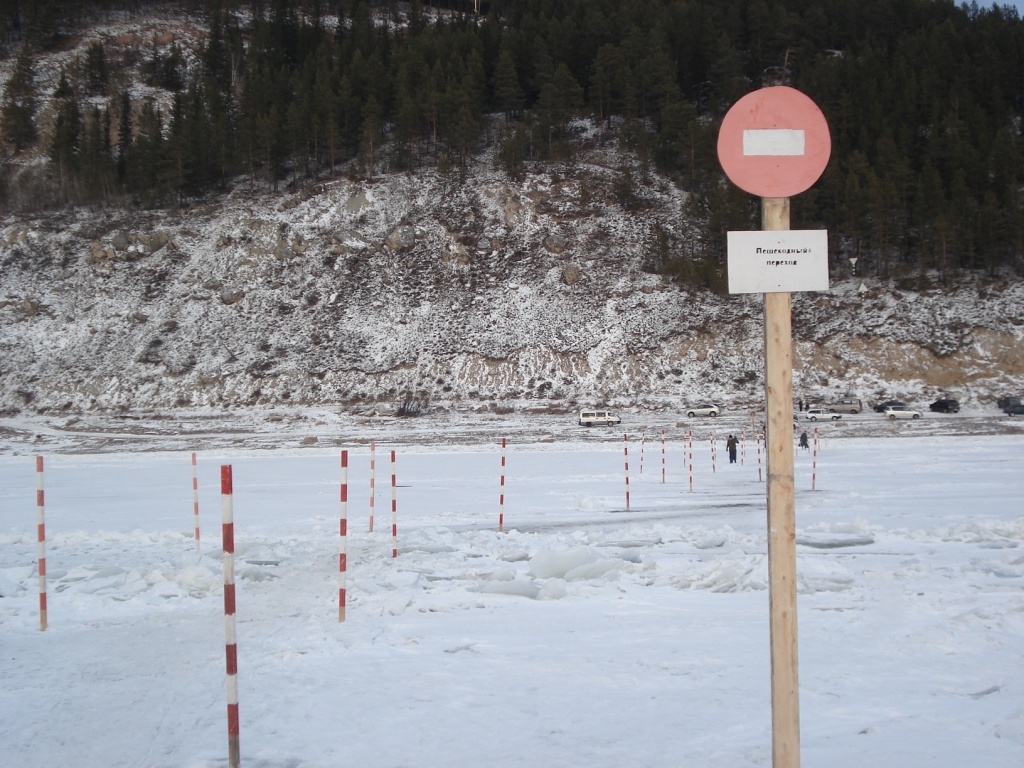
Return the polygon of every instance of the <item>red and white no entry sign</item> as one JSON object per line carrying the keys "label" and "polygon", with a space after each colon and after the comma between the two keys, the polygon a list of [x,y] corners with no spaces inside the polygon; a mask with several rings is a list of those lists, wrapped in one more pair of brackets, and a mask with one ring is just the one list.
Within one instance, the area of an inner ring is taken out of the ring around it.
{"label": "red and white no entry sign", "polygon": [[819,107],[806,94],[786,86],[773,86],[749,93],[734,104],[724,118],[718,137],[718,156],[723,169],[730,180],[742,189],[759,197],[776,198],[789,197],[807,190],[821,176],[831,155],[831,139],[827,122]]}

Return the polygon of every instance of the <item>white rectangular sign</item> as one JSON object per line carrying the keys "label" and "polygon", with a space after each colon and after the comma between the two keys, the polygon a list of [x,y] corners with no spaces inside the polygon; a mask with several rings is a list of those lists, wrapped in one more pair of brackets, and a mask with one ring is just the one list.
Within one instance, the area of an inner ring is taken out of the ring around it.
{"label": "white rectangular sign", "polygon": [[805,152],[805,131],[796,129],[745,129],[743,133],[743,156],[803,156]]}
{"label": "white rectangular sign", "polygon": [[782,230],[778,231],[731,231],[727,233],[727,254],[728,286],[730,294],[813,291],[825,291],[829,290],[827,230]]}

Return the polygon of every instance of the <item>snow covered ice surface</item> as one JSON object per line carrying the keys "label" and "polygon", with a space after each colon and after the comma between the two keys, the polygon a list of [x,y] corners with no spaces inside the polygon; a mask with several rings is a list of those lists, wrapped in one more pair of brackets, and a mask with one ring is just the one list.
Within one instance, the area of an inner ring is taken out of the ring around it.
{"label": "snow covered ice surface", "polygon": [[[622,432],[588,431],[582,439],[509,441],[503,533],[497,532],[501,436],[483,435],[464,444],[432,444],[430,423],[406,422],[407,442],[376,442],[375,531],[368,529],[370,445],[352,441],[349,449],[347,619],[338,623],[339,447],[215,449],[198,451],[201,555],[194,542],[190,455],[179,450],[80,452],[47,433],[45,476],[49,628],[39,631],[36,561],[35,465],[28,446],[8,444],[0,460],[0,730],[6,766],[213,768],[227,763],[219,466],[233,465],[242,765],[265,768],[306,767],[766,766],[771,764],[765,495],[752,442],[730,466],[720,438],[713,472],[709,440],[693,440],[693,492],[680,435],[667,441],[663,484],[661,445],[648,434],[640,473],[640,443],[630,435],[630,508],[626,510]],[[817,451],[796,453],[801,749],[806,766],[1021,766],[1024,751],[1024,434],[946,435],[903,427],[868,438],[824,427]],[[398,558],[392,558],[390,449],[396,448]]]}

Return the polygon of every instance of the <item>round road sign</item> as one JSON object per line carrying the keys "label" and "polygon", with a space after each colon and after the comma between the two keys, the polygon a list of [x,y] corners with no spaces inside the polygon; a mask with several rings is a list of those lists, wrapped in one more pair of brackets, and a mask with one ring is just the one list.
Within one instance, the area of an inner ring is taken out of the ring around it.
{"label": "round road sign", "polygon": [[725,116],[718,136],[718,157],[723,169],[730,180],[746,192],[762,197],[777,198],[793,196],[807,190],[820,176],[827,164],[831,153],[831,140],[827,122],[819,107],[806,94],[786,86],[774,86],[751,92],[735,103]]}

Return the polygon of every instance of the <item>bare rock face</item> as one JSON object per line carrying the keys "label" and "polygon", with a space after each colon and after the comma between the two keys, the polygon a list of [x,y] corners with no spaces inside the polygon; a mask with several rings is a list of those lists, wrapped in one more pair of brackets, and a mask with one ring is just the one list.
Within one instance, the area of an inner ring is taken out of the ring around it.
{"label": "bare rock face", "polygon": [[331,235],[330,239],[332,246],[332,252],[339,255],[344,254],[358,253],[369,250],[372,246],[372,242],[356,230],[344,229],[336,232]]}
{"label": "bare rock face", "polygon": [[244,298],[245,294],[244,290],[233,288],[223,288],[220,294],[220,300],[225,305],[229,305],[236,304]]}
{"label": "bare rock face", "polygon": [[40,305],[38,301],[26,297],[22,301],[20,307],[21,314],[25,317],[31,318],[36,316],[40,309]]}
{"label": "bare rock face", "polygon": [[464,267],[471,263],[471,257],[465,246],[461,244],[456,244],[449,250],[447,250],[441,255],[440,260],[445,263],[451,264],[455,266]]}
{"label": "bare rock face", "polygon": [[503,211],[506,226],[511,227],[516,225],[520,221],[522,210],[522,206],[516,199],[508,199],[505,203]]}
{"label": "bare rock face", "polygon": [[140,235],[140,239],[146,246],[150,254],[155,254],[171,243],[169,233],[158,231],[147,235]]}
{"label": "bare rock face", "polygon": [[369,205],[369,200],[365,191],[361,191],[349,197],[345,202],[345,210],[350,213],[356,213],[361,209]]}
{"label": "bare rock face", "polygon": [[568,246],[567,240],[564,235],[557,233],[553,233],[544,238],[543,242],[546,249],[550,252],[556,254],[560,254],[564,252]]}
{"label": "bare rock face", "polygon": [[414,227],[407,225],[400,225],[392,230],[384,240],[384,244],[393,251],[399,252],[411,249],[416,243],[416,232]]}
{"label": "bare rock face", "polygon": [[581,276],[581,270],[576,264],[570,264],[565,267],[562,272],[562,280],[566,285],[571,286],[575,285],[579,280]]}

